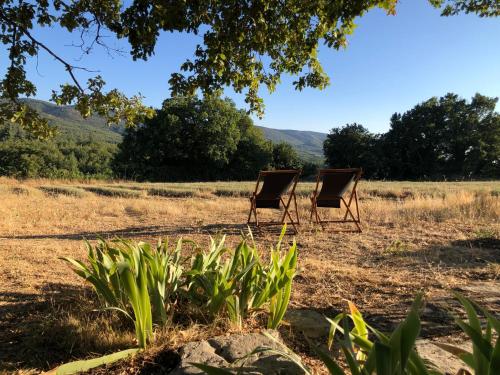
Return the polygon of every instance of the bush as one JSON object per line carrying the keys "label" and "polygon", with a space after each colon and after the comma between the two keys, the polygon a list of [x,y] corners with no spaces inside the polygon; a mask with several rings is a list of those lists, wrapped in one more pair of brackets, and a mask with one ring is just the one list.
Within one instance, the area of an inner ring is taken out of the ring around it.
{"label": "bush", "polygon": [[158,187],[154,187],[156,188],[149,188],[147,191],[148,195],[153,196],[158,196],[176,198],[184,198],[193,197],[197,195],[197,191],[187,190],[179,190],[168,188]]}
{"label": "bush", "polygon": [[[60,258],[69,263],[75,273],[91,283],[105,309],[118,310],[133,321],[139,346],[145,347],[152,338],[154,323],[162,325],[166,324],[173,313],[174,301],[181,297],[211,317],[226,316],[235,324],[241,327],[245,318],[255,310],[266,307],[269,313],[268,328],[275,328],[279,325],[286,311],[290,297],[292,281],[296,271],[297,251],[295,242],[282,257],[280,247],[286,228],[284,227],[276,248],[271,249],[271,256],[268,265],[262,262],[255,247],[250,246],[244,237],[235,250],[231,251],[224,246],[224,237],[219,241],[212,240],[207,252],[200,251],[190,259],[190,269],[184,270],[183,265],[186,260],[181,258],[182,246],[184,242],[193,242],[179,240],[174,249],[169,249],[166,241],[160,241],[156,247],[144,242],[137,243],[120,239],[109,242],[100,240],[94,248],[87,241],[88,257],[88,265],[68,257]],[[222,259],[225,254],[229,255],[224,262]]]}
{"label": "bush", "polygon": [[134,322],[137,339],[140,347],[145,347],[152,336],[152,321],[165,324],[169,313],[172,296],[179,286],[182,269],[180,264],[181,240],[173,250],[168,250],[168,242],[161,242],[155,247],[143,242],[135,243],[121,239],[110,242],[100,240],[94,249],[87,241],[89,266],[71,258],[61,258],[72,266],[74,272],[92,284],[97,294],[105,307],[122,312]]}
{"label": "bush", "polygon": [[47,194],[53,196],[63,195],[76,197],[81,198],[85,196],[86,192],[83,190],[79,188],[67,186],[41,186],[38,188]]}
{"label": "bush", "polygon": [[281,243],[287,226],[284,226],[276,248],[272,248],[270,260],[267,265],[262,262],[255,247],[250,246],[244,238],[226,261],[222,263],[222,255],[228,251],[224,246],[224,237],[218,242],[212,240],[208,252],[200,252],[193,258],[191,269],[187,274],[188,294],[191,300],[196,304],[206,307],[211,315],[216,315],[222,312],[226,313],[231,321],[241,328],[243,320],[254,310],[260,309],[267,303],[269,313],[268,328],[277,328],[286,311],[290,297],[292,281],[296,271],[297,253],[295,242],[285,255],[281,256]]}
{"label": "bush", "polygon": [[144,195],[141,191],[121,188],[107,187],[91,186],[87,186],[82,188],[95,194],[99,195],[111,197],[132,198],[138,198]]}

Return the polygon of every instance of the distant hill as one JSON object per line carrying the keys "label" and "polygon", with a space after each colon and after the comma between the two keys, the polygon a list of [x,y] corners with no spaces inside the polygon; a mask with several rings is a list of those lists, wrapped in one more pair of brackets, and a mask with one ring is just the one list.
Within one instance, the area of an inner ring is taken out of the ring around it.
{"label": "distant hill", "polygon": [[258,126],[263,132],[266,138],[276,143],[279,142],[285,142],[289,143],[296,148],[297,152],[303,157],[308,160],[321,159],[323,158],[323,143],[326,138],[327,134],[323,133],[310,131],[288,130],[270,128]]}
{"label": "distant hill", "polygon": [[79,112],[71,106],[59,106],[45,101],[32,99],[24,99],[31,107],[37,110],[41,113],[48,119],[50,124],[58,127],[59,133],[73,139],[86,139],[91,138],[97,141],[101,141],[113,143],[119,143],[122,137],[121,133],[123,129],[119,127],[111,127],[107,125],[103,119],[97,116],[93,116],[87,119],[82,118]]}
{"label": "distant hill", "polygon": [[[79,113],[71,106],[59,106],[45,101],[32,99],[25,99],[29,104],[43,114],[49,120],[51,124],[58,126],[59,132],[69,137],[79,139],[87,139],[90,137],[96,140],[104,141],[112,143],[119,143],[122,137],[121,133],[123,129],[119,127],[109,127],[102,118],[95,116],[84,120]],[[323,155],[322,146],[327,134],[309,131],[287,130],[276,129],[259,126],[266,138],[274,142],[279,142],[284,141],[294,146],[299,154],[307,160],[316,161],[322,159]]]}

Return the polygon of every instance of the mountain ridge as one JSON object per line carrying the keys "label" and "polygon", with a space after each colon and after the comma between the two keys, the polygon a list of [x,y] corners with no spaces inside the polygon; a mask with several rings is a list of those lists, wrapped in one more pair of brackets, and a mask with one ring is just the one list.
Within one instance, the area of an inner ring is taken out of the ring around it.
{"label": "mountain ridge", "polygon": [[[37,110],[45,116],[51,124],[57,126],[60,133],[72,138],[81,139],[86,139],[91,138],[117,144],[121,141],[123,129],[117,126],[108,126],[103,119],[98,116],[93,116],[87,119],[83,119],[77,110],[70,106],[58,106],[49,102],[37,99],[24,99],[33,108]],[[256,125],[263,133],[266,139],[276,142],[286,142],[291,144],[304,159],[312,161],[320,161],[323,157],[323,143],[326,138],[326,133],[288,129],[278,129]]]}

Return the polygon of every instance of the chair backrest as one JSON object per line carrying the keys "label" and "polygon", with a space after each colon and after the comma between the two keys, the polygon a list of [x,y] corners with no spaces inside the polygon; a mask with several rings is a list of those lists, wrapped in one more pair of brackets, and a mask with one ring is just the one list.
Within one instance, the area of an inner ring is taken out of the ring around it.
{"label": "chair backrest", "polygon": [[320,181],[322,182],[321,190],[317,196],[317,200],[326,200],[330,199],[335,200],[343,196],[353,182],[357,183],[362,173],[362,168],[349,168],[347,169],[322,169],[319,171],[316,189],[317,189]]}
{"label": "chair backrest", "polygon": [[[279,200],[281,196],[287,193],[291,186],[294,188],[301,172],[300,170],[277,170],[275,171],[261,171],[259,174],[259,179],[255,190],[257,200]],[[259,192],[257,192],[260,180],[263,184]]]}

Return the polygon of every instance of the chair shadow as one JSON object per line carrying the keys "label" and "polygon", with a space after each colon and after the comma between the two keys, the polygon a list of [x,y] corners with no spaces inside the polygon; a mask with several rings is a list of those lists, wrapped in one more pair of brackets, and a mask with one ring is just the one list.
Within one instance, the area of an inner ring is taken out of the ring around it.
{"label": "chair shadow", "polygon": [[0,292],[0,338],[0,372],[4,371],[8,373],[18,370],[27,370],[31,369],[48,370],[62,363],[87,356],[91,353],[103,354],[113,352],[124,348],[123,346],[110,343],[96,336],[85,335],[84,327],[71,324],[68,318],[69,314],[77,317],[89,312],[92,307],[81,299],[87,292],[86,288],[57,283],[48,283],[43,286],[43,293]]}
{"label": "chair shadow", "polygon": [[[83,240],[81,239],[94,240],[100,238],[108,238],[119,237],[126,238],[156,236],[173,236],[191,234],[208,234],[212,235],[217,234],[238,235],[248,233],[249,228],[255,236],[270,234],[280,234],[282,227],[279,225],[258,228],[254,225],[227,223],[216,223],[197,226],[138,226],[116,229],[117,230],[94,231],[87,231],[75,233],[53,234],[40,234],[24,235],[2,236],[1,239],[22,240],[44,240],[48,239],[69,240]],[[294,234],[293,228],[288,225],[286,234]]]}

